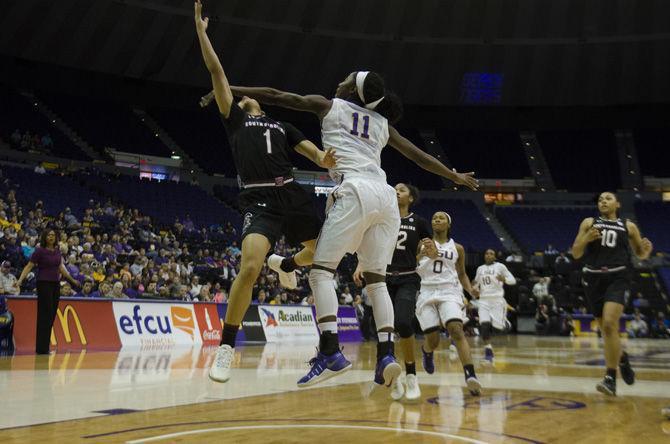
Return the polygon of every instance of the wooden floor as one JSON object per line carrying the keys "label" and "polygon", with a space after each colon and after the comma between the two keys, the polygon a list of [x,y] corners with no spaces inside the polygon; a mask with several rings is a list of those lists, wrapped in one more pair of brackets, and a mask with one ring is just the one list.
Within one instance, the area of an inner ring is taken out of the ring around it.
{"label": "wooden floor", "polygon": [[374,358],[374,344],[345,345],[345,353],[354,363],[354,370],[313,389],[296,389],[295,382],[308,368],[306,363],[314,352],[314,344],[274,344],[238,347],[232,381],[225,384],[212,383],[206,376],[213,349],[160,349],[58,354],[47,357],[21,356],[0,359],[0,442],[138,442],[332,443],[452,442],[523,443],[653,443],[670,442],[670,422],[660,416],[660,408],[670,404],[670,341],[637,340],[626,343],[638,376],[637,384],[629,387],[619,380],[619,398],[605,398],[594,390],[595,384],[602,376],[602,361],[597,339],[514,337],[499,339],[494,366],[482,365],[482,349],[474,342],[477,372],[485,388],[480,398],[471,397],[463,387],[462,367],[443,349],[436,354],[436,373],[428,376],[417,363],[423,397],[417,403],[392,402],[388,388],[370,391]]}

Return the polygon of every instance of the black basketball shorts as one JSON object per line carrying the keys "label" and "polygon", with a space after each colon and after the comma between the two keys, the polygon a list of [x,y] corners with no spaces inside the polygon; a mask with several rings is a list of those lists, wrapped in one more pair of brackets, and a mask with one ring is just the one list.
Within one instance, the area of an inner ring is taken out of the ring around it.
{"label": "black basketball shorts", "polygon": [[281,187],[254,188],[242,190],[238,198],[239,205],[243,218],[242,239],[252,233],[261,234],[268,238],[272,246],[284,234],[289,244],[296,246],[303,242],[315,239],[318,237],[322,222],[318,214],[311,194],[299,185],[294,182]]}
{"label": "black basketball shorts", "polygon": [[598,318],[602,317],[604,304],[607,302],[613,302],[625,306],[630,292],[631,284],[631,280],[629,270],[610,273],[583,273],[583,283],[587,299],[589,302],[593,315]]}

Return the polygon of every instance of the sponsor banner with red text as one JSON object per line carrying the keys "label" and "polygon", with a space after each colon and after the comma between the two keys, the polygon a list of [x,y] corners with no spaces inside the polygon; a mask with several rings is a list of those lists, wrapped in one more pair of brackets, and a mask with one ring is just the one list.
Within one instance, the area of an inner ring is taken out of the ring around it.
{"label": "sponsor banner with red text", "polygon": [[178,303],[142,302],[130,300],[131,301],[113,301],[114,316],[119,337],[123,346],[185,345],[202,344],[201,334],[195,314],[193,304],[185,303]]}
{"label": "sponsor banner with red text", "polygon": [[[117,350],[122,346],[115,325],[112,309],[112,302],[108,300],[97,300],[78,298],[62,298],[53,325],[51,337],[51,347],[57,350],[78,350],[84,348],[91,348]],[[35,296],[19,296],[17,297],[7,297],[7,305],[9,310],[13,312],[15,320],[14,331],[15,348],[20,352],[34,352],[35,348],[37,301]]]}
{"label": "sponsor banner with red text", "polygon": [[258,305],[258,312],[267,342],[274,342],[286,340],[313,341],[317,341],[319,336],[314,315],[310,306]]}
{"label": "sponsor banner with red text", "polygon": [[222,320],[224,319],[219,317],[219,312],[216,303],[205,302],[193,303],[194,309],[200,336],[203,344],[210,345],[214,345],[218,346],[221,340],[221,332],[223,323]]}

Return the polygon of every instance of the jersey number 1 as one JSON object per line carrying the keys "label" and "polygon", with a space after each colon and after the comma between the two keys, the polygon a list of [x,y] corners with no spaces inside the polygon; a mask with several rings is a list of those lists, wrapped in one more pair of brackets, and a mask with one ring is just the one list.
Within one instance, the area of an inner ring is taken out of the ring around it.
{"label": "jersey number 1", "polygon": [[268,129],[262,134],[264,135],[266,140],[267,152],[268,154],[272,154],[272,150],[271,137],[270,129]]}
{"label": "jersey number 1", "polygon": [[370,139],[369,138],[368,130],[369,132],[369,126],[370,116],[366,115],[362,115],[363,125],[363,132],[359,135],[358,129],[359,119],[359,113],[353,113],[352,118],[353,116],[353,127],[350,133],[355,136],[359,136],[366,139]]}

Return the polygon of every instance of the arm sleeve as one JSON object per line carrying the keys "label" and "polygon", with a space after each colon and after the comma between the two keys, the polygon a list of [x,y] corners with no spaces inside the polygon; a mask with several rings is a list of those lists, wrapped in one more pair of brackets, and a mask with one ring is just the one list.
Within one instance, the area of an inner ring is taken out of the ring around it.
{"label": "arm sleeve", "polygon": [[505,284],[508,285],[516,285],[516,280],[515,278],[504,264],[499,264],[502,269],[505,280]]}
{"label": "arm sleeve", "polygon": [[235,132],[243,126],[246,118],[247,113],[241,109],[237,103],[232,103],[230,109],[230,113],[227,119],[223,114],[220,114],[223,123],[227,131],[231,134]]}
{"label": "arm sleeve", "polygon": [[307,139],[301,131],[291,124],[286,122],[281,122],[284,127],[286,134],[287,144],[290,149],[293,149],[303,141]]}

